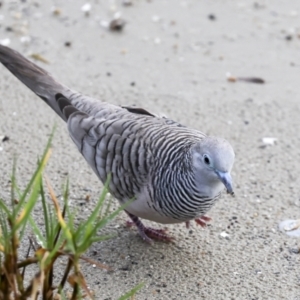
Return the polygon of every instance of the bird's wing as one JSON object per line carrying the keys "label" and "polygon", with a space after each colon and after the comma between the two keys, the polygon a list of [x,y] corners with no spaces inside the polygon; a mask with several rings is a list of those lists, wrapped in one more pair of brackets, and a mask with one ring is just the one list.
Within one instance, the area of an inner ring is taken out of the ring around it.
{"label": "bird's wing", "polygon": [[110,190],[118,199],[130,199],[140,191],[149,181],[149,166],[151,166],[153,158],[151,151],[147,146],[147,137],[143,135],[143,126],[139,126],[135,119],[129,117],[131,114],[127,112],[127,118],[97,118],[79,110],[67,99],[61,95],[57,102],[60,109],[67,121],[68,130],[72,139],[81,153],[93,170],[104,184],[110,174],[111,177]]}

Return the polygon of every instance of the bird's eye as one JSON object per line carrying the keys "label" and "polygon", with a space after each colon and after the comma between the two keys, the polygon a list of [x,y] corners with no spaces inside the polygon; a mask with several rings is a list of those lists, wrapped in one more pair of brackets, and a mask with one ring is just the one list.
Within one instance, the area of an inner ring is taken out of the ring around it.
{"label": "bird's eye", "polygon": [[206,155],[204,155],[204,161],[206,165],[209,165],[210,164],[210,160],[208,156]]}

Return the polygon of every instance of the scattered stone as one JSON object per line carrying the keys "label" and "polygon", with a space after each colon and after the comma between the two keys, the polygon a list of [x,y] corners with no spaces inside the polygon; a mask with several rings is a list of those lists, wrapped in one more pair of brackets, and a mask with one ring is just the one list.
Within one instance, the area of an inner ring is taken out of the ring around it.
{"label": "scattered stone", "polygon": [[133,5],[133,2],[130,0],[123,0],[122,3],[124,6],[129,6]]}
{"label": "scattered stone", "polygon": [[290,248],[289,251],[291,254],[300,254],[300,248]]}
{"label": "scattered stone", "polygon": [[53,15],[57,16],[61,15],[61,9],[57,7],[53,6],[51,9]]}
{"label": "scattered stone", "polygon": [[300,237],[300,219],[296,220],[293,220],[289,219],[284,221],[283,221],[279,223],[279,229],[283,232],[290,236],[295,237]]}
{"label": "scattered stone", "polygon": [[224,231],[220,233],[220,236],[224,238],[230,237],[229,236],[229,234]]}
{"label": "scattered stone", "polygon": [[4,46],[8,46],[11,42],[9,38],[5,38],[5,39],[0,40],[0,44]]}
{"label": "scattered stone", "polygon": [[208,17],[209,20],[214,21],[216,20],[216,16],[213,14],[209,14]]}
{"label": "scattered stone", "polygon": [[232,82],[236,82],[237,80],[238,79],[230,74],[232,73],[227,72],[226,75],[227,81]]}
{"label": "scattered stone", "polygon": [[29,44],[31,41],[31,37],[29,36],[23,36],[20,38],[20,42],[23,44]]}
{"label": "scattered stone", "polygon": [[292,35],[288,35],[284,38],[288,41],[290,41],[294,38],[293,37]]}
{"label": "scattered stone", "polygon": [[4,142],[9,141],[10,138],[9,137],[5,135],[6,136],[0,136],[1,141]]}
{"label": "scattered stone", "polygon": [[126,264],[128,265],[123,266],[120,268],[119,269],[119,270],[126,271],[131,271],[132,267],[130,264]]}
{"label": "scattered stone", "polygon": [[262,142],[266,145],[273,145],[277,142],[277,138],[273,137],[264,137],[263,139],[262,137]]}
{"label": "scattered stone", "polygon": [[111,21],[109,25],[109,29],[113,31],[122,31],[126,23],[123,19],[119,18],[116,18]]}
{"label": "scattered stone", "polygon": [[81,8],[81,9],[85,14],[87,16],[90,14],[91,8],[92,7],[90,3],[85,3]]}

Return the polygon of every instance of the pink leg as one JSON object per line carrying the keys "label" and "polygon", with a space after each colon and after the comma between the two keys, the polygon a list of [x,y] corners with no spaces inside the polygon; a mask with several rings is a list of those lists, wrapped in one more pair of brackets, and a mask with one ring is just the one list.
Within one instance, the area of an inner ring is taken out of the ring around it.
{"label": "pink leg", "polygon": [[126,212],[132,221],[133,222],[127,222],[127,226],[131,226],[135,225],[137,228],[139,233],[143,240],[149,243],[153,243],[153,240],[157,240],[167,242],[171,242],[175,239],[166,234],[166,230],[162,229],[156,229],[149,227],[145,227],[138,217],[129,213],[126,210]]}
{"label": "pink leg", "polygon": [[211,221],[211,218],[204,215],[205,216],[198,217],[200,218],[195,219],[195,222],[202,227],[206,227],[207,226],[207,222]]}

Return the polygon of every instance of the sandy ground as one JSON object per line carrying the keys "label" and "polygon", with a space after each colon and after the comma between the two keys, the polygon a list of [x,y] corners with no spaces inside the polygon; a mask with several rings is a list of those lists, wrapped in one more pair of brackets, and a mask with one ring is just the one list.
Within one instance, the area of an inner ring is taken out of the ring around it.
{"label": "sandy ground", "polygon": [[[300,218],[300,136],[299,132],[300,124],[300,27],[299,23],[300,1],[222,1],[153,1],[136,0],[131,7],[123,7],[120,1],[91,1],[92,7],[88,17],[80,10],[85,1],[3,1],[0,10],[0,41],[10,38],[10,46],[27,55],[38,52],[50,62],[39,64],[52,73],[62,82],[74,89],[108,102],[120,104],[135,104],[158,113],[163,113],[174,119],[212,135],[223,136],[231,142],[236,152],[236,161],[233,173],[236,197],[224,196],[211,211],[212,223],[205,229],[194,226],[188,231],[184,225],[169,226],[169,231],[176,239],[176,245],[157,243],[152,247],[142,242],[137,233],[124,227],[126,217],[123,213],[104,232],[118,235],[114,239],[93,245],[87,255],[114,268],[112,273],[82,265],[90,287],[95,291],[97,299],[115,299],[138,283],[144,282],[145,286],[134,299],[300,299],[300,240],[290,237],[278,230],[278,223],[283,220]],[[5,69],[0,67],[0,135],[6,135],[11,139],[0,144],[0,197],[9,200],[9,180],[14,154],[18,155],[18,176],[20,185],[25,186],[55,122],[58,126],[53,145],[53,155],[46,172],[58,194],[67,173],[70,177],[72,206],[80,210],[82,218],[92,211],[102,186],[73,145],[61,120],[39,99],[28,90]],[[100,24],[111,19],[115,11],[121,11],[127,23],[123,32],[110,32]],[[233,83],[226,80],[227,71],[236,76],[257,76],[266,80],[265,84],[238,82]],[[264,146],[262,137],[274,137],[278,141],[272,146]],[[61,15],[55,15],[50,11],[55,4]],[[88,192],[92,200],[85,204],[84,198]],[[41,217],[37,209],[36,218]]]}

